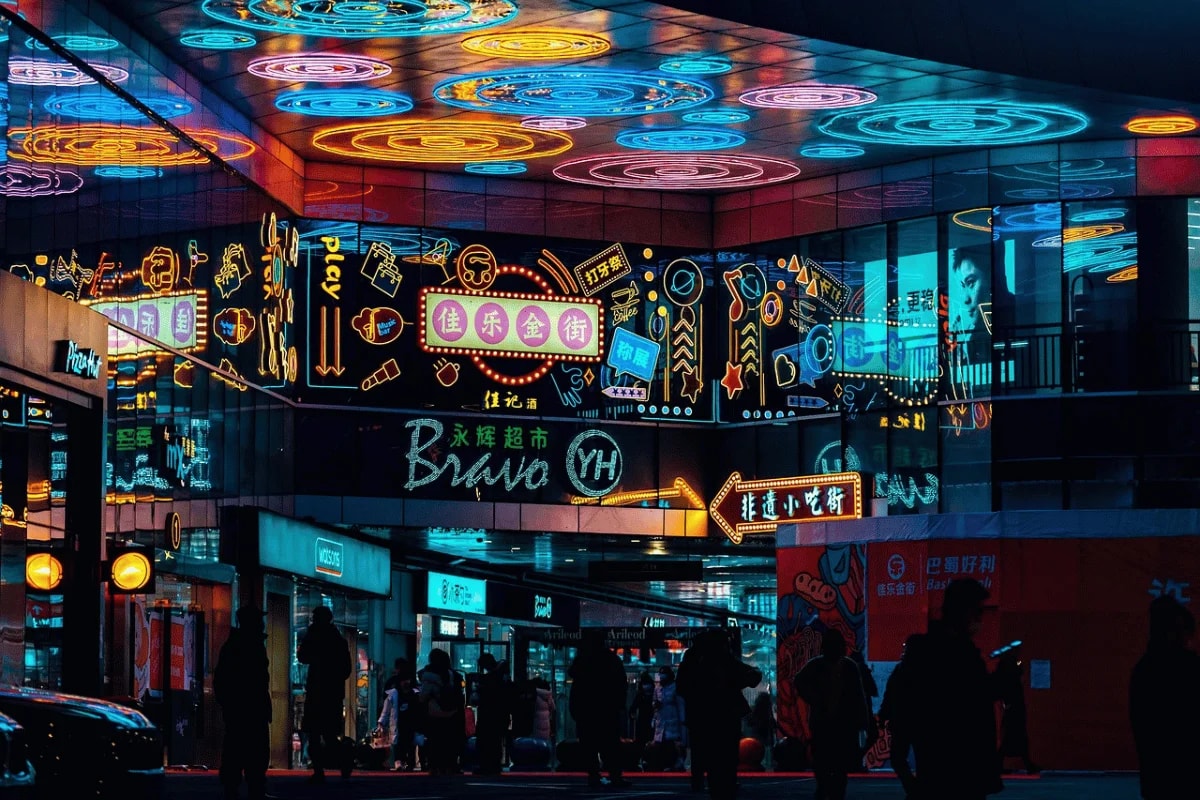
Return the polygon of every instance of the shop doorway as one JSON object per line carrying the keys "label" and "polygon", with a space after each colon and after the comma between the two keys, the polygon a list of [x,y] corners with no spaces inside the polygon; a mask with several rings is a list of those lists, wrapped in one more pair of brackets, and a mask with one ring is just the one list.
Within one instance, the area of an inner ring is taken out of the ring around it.
{"label": "shop doorway", "polygon": [[434,639],[431,647],[443,649],[450,654],[452,668],[464,674],[469,675],[478,671],[478,662],[483,653],[490,653],[499,662],[509,662],[511,670],[510,649],[509,642],[505,641],[465,640],[444,640]]}

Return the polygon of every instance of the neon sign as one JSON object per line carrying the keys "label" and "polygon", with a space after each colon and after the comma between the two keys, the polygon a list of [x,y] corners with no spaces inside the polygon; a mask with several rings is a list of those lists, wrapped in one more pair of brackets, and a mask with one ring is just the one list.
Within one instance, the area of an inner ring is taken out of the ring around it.
{"label": "neon sign", "polygon": [[746,142],[746,136],[735,131],[690,128],[627,130],[619,133],[616,138],[617,144],[634,149],[662,151],[693,151],[716,150],[740,146]]}
{"label": "neon sign", "polygon": [[520,161],[516,162],[488,162],[470,163],[466,164],[464,168],[466,172],[474,174],[487,175],[512,175],[525,173],[527,170],[527,165]]}
{"label": "neon sign", "polygon": [[55,195],[71,194],[80,190],[84,182],[82,177],[73,172],[59,170],[51,167],[42,167],[11,163],[0,164],[0,194],[12,197],[37,197]]}
{"label": "neon sign", "polygon": [[409,98],[399,93],[378,89],[339,89],[303,89],[279,95],[275,101],[275,107],[282,111],[312,116],[369,117],[401,113],[411,110],[413,103]]}
{"label": "neon sign", "polygon": [[534,72],[487,73],[443,81],[434,88],[434,98],[450,106],[472,110],[531,115],[566,116],[621,116],[685,110],[709,101],[714,97],[713,89],[701,83],[674,78],[657,77],[646,73],[600,69],[548,69]]}
{"label": "neon sign", "polygon": [[483,615],[487,613],[487,602],[486,581],[449,575],[430,571],[428,575],[427,608]]}
{"label": "neon sign", "polygon": [[850,144],[843,144],[827,143],[810,145],[801,148],[800,153],[803,157],[819,159],[853,158],[864,155],[865,151],[862,147]]}
{"label": "neon sign", "polygon": [[660,63],[658,70],[674,74],[697,75],[704,74],[708,75],[726,73],[732,69],[732,62],[727,58],[719,56],[694,55],[671,58]]}
{"label": "neon sign", "polygon": [[[9,82],[13,84],[66,87],[96,84],[95,80],[78,67],[71,64],[36,59],[14,58],[9,61]],[[88,65],[109,80],[118,83],[126,81],[129,77],[129,72],[118,67],[100,64]]]}
{"label": "neon sign", "polygon": [[604,330],[601,303],[597,300],[569,299],[551,300],[545,295],[505,292],[482,294],[465,290],[423,287],[419,299],[421,345],[427,352],[457,354],[500,356],[522,358],[551,356],[558,360],[577,361],[599,361],[604,343]]}
{"label": "neon sign", "polygon": [[233,50],[254,47],[258,43],[256,38],[248,34],[234,31],[214,30],[207,30],[187,33],[180,37],[181,44],[190,47],[206,49]]}
{"label": "neon sign", "polygon": [[657,342],[637,334],[625,328],[617,328],[614,333],[607,360],[608,365],[613,368],[618,376],[625,373],[647,382],[652,380],[657,366],[661,345]]}
{"label": "neon sign", "polygon": [[[116,48],[120,45],[116,40],[106,37],[100,37],[81,34],[68,34],[52,37],[52,39],[66,49],[79,52],[102,51]],[[26,47],[30,49],[49,50],[49,46],[31,37],[25,40]]]}
{"label": "neon sign", "polygon": [[344,556],[343,545],[339,542],[317,537],[315,543],[315,568],[316,572],[336,577],[342,576]]}
{"label": "neon sign", "polygon": [[689,112],[683,115],[684,122],[703,124],[734,124],[747,121],[751,118],[750,114],[744,110],[729,108],[731,109],[714,109]]}
{"label": "neon sign", "polygon": [[874,103],[879,98],[874,92],[861,87],[814,83],[804,83],[755,89],[739,95],[739,102],[753,107],[808,110],[849,108]]}
{"label": "neon sign", "polygon": [[602,430],[594,429],[581,432],[572,441],[568,447],[566,458],[566,467],[569,480],[580,494],[590,497],[600,497],[611,493],[620,483],[623,473],[623,455],[615,440]]}
{"label": "neon sign", "polygon": [[363,81],[385,77],[393,72],[392,67],[383,61],[359,55],[331,53],[300,53],[259,58],[250,62],[247,68],[249,73],[263,78],[291,82],[339,83]]}
{"label": "neon sign", "polygon": [[597,56],[608,51],[612,45],[606,38],[589,32],[554,28],[540,28],[487,34],[468,37],[461,42],[462,49],[484,57],[538,60],[559,60]]}
{"label": "neon sign", "polygon": [[[202,350],[207,344],[208,298],[206,290],[187,290],[158,295],[142,295],[110,301],[80,301],[85,305],[119,323],[135,329],[145,336],[184,351]],[[109,326],[109,356],[137,355],[140,347],[145,347],[137,338],[120,329]]]}
{"label": "neon sign", "polygon": [[357,39],[418,36],[469,31],[509,22],[517,16],[517,6],[510,0],[448,0],[435,4],[427,4],[418,0],[389,0],[385,2],[359,1],[324,3],[299,1],[286,3],[266,3],[253,0],[203,0],[202,11],[215,20],[270,33]]}
{"label": "neon sign", "polygon": [[92,348],[82,348],[73,340],[62,340],[57,342],[56,371],[84,378],[94,379],[99,376],[101,364],[101,356]]}
{"label": "neon sign", "polygon": [[[484,452],[464,472],[462,460],[453,452],[442,455],[435,461],[425,457],[425,453],[437,446],[445,431],[443,424],[435,419],[415,419],[406,423],[405,427],[411,430],[410,445],[406,455],[408,466],[408,478],[404,486],[407,491],[433,483],[449,471],[452,487],[465,486],[471,489],[481,484],[491,487],[501,482],[509,493],[519,486],[529,491],[539,489],[549,482],[549,463],[539,458],[534,458],[527,464],[523,455],[514,469],[512,460],[507,458],[494,467],[490,464],[492,452]],[[458,440],[452,440],[450,446],[454,447]]]}
{"label": "neon sign", "polygon": [[553,170],[555,176],[570,182],[616,188],[641,188],[675,190],[748,187],[789,180],[800,175],[800,169],[793,163],[777,158],[728,154],[617,154],[586,157],[565,162]]}
{"label": "neon sign", "polygon": [[862,498],[861,475],[857,472],[743,481],[740,472],[733,472],[711,502],[709,508],[712,519],[734,544],[740,544],[746,534],[773,532],[781,524],[857,519],[862,517]]}
{"label": "neon sign", "polygon": [[574,140],[557,130],[529,129],[516,124],[475,120],[399,120],[386,122],[341,125],[319,131],[311,142],[318,149],[337,155],[390,162],[405,161],[424,163],[462,163],[517,160],[557,155],[571,148]]}
{"label": "neon sign", "polygon": [[579,117],[532,116],[521,119],[521,127],[533,130],[553,130],[562,131],[573,130],[586,127],[587,123],[586,119]]}
{"label": "neon sign", "polygon": [[1181,135],[1195,131],[1200,124],[1195,118],[1184,115],[1159,115],[1155,116],[1140,116],[1132,118],[1123,126],[1129,133],[1151,135]]}
{"label": "neon sign", "polygon": [[[92,124],[60,127],[52,125],[14,129],[8,134],[20,147],[10,152],[14,158],[36,162],[85,166],[104,166],[112,163],[114,153],[120,153],[123,165],[174,166],[208,164],[208,157],[185,142],[178,140],[167,130],[156,128],[133,128],[117,125]],[[210,130],[184,130],[188,136],[215,155],[225,160],[237,160],[249,157],[257,147],[246,139]]]}
{"label": "neon sign", "polygon": [[[149,121],[140,109],[129,104],[117,96],[97,90],[93,92],[67,95],[53,95],[45,101],[44,108],[49,114],[87,120],[124,121]],[[193,111],[192,105],[182,99],[171,97],[138,97],[139,101],[152,111],[165,119],[186,115]]]}
{"label": "neon sign", "polygon": [[1087,116],[1064,106],[996,102],[944,101],[927,101],[894,104],[839,113],[816,126],[824,134],[857,142],[920,146],[995,146],[1043,141],[1073,135],[1087,128],[1090,122]]}

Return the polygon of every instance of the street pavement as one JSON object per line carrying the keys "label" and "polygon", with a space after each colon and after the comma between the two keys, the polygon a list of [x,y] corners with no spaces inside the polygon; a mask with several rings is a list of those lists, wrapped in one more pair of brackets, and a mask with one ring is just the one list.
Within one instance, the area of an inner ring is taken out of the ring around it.
{"label": "street pavement", "polygon": [[[332,774],[324,785],[309,785],[306,772],[270,772],[268,778],[268,793],[283,800],[452,800],[491,798],[502,800],[563,800],[564,795],[592,800],[629,800],[633,798],[684,798],[706,797],[691,793],[686,774],[661,775],[629,774],[633,787],[625,789],[588,789],[583,774],[533,774],[511,773],[495,777],[452,776],[435,778],[420,774],[356,773],[346,780]],[[1006,781],[1006,790],[993,800],[1137,800],[1139,793],[1135,774],[1097,775],[1046,774],[1036,778],[1018,777]],[[815,787],[810,776],[767,773],[741,776],[740,800],[775,800],[782,798],[809,800]],[[210,772],[170,772],[167,777],[163,800],[216,800],[222,796],[216,773]],[[892,775],[875,774],[851,779],[847,800],[903,800],[903,793]]]}

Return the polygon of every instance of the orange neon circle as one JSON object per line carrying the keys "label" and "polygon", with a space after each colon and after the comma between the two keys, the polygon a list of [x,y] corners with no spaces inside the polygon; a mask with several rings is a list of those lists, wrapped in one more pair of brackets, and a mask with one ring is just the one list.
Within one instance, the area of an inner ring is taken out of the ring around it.
{"label": "orange neon circle", "polygon": [[1140,116],[1130,119],[1124,126],[1130,133],[1152,135],[1177,135],[1191,132],[1200,127],[1200,121],[1185,115],[1160,115],[1158,116]]}
{"label": "orange neon circle", "polygon": [[575,144],[570,137],[560,131],[527,129],[515,123],[493,122],[473,120],[397,120],[384,122],[342,125],[320,131],[313,136],[312,144],[317,148],[336,155],[382,161],[404,161],[430,163],[458,163],[507,161],[552,156],[569,150]]}
{"label": "orange neon circle", "polygon": [[610,42],[602,36],[588,32],[556,28],[535,29],[477,35],[463,40],[461,44],[464,50],[483,56],[531,60],[583,58],[599,55],[610,50]]}
{"label": "orange neon circle", "polygon": [[1125,228],[1124,224],[1114,223],[1099,224],[1065,228],[1062,233],[1062,244],[1068,244],[1103,237],[1123,232]]}
{"label": "orange neon circle", "polygon": [[[990,233],[992,232],[992,221],[991,217],[992,209],[988,207],[977,208],[969,209],[957,212],[952,215],[952,221],[959,226],[970,229]],[[968,218],[968,215],[977,215],[982,212],[987,214],[986,225],[975,222]]]}
{"label": "orange neon circle", "polygon": [[[165,167],[208,163],[208,156],[176,138],[168,131],[156,128],[136,128],[105,124],[66,126],[47,126],[13,129],[8,136],[20,146],[9,151],[14,158],[31,162],[94,166],[117,164],[124,166],[154,166]],[[256,145],[243,138],[206,129],[183,131],[186,135],[219,158],[226,161],[244,159],[256,151]]]}
{"label": "orange neon circle", "polygon": [[49,553],[36,553],[27,557],[26,570],[26,582],[30,588],[40,591],[51,591],[59,586],[63,578],[63,565],[55,556]]}
{"label": "orange neon circle", "polygon": [[1136,264],[1119,271],[1109,274],[1106,279],[1107,283],[1117,283],[1137,280],[1138,276],[1138,267]]}

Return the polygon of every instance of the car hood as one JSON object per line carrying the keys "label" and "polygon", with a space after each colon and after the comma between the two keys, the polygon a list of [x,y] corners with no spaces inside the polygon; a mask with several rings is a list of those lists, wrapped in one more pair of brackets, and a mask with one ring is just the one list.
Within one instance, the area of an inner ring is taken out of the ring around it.
{"label": "car hood", "polygon": [[133,708],[105,700],[44,690],[24,688],[0,687],[0,711],[7,705],[19,704],[31,707],[58,707],[70,713],[92,716],[106,721],[116,726],[131,729],[150,729],[156,727],[144,714]]}

